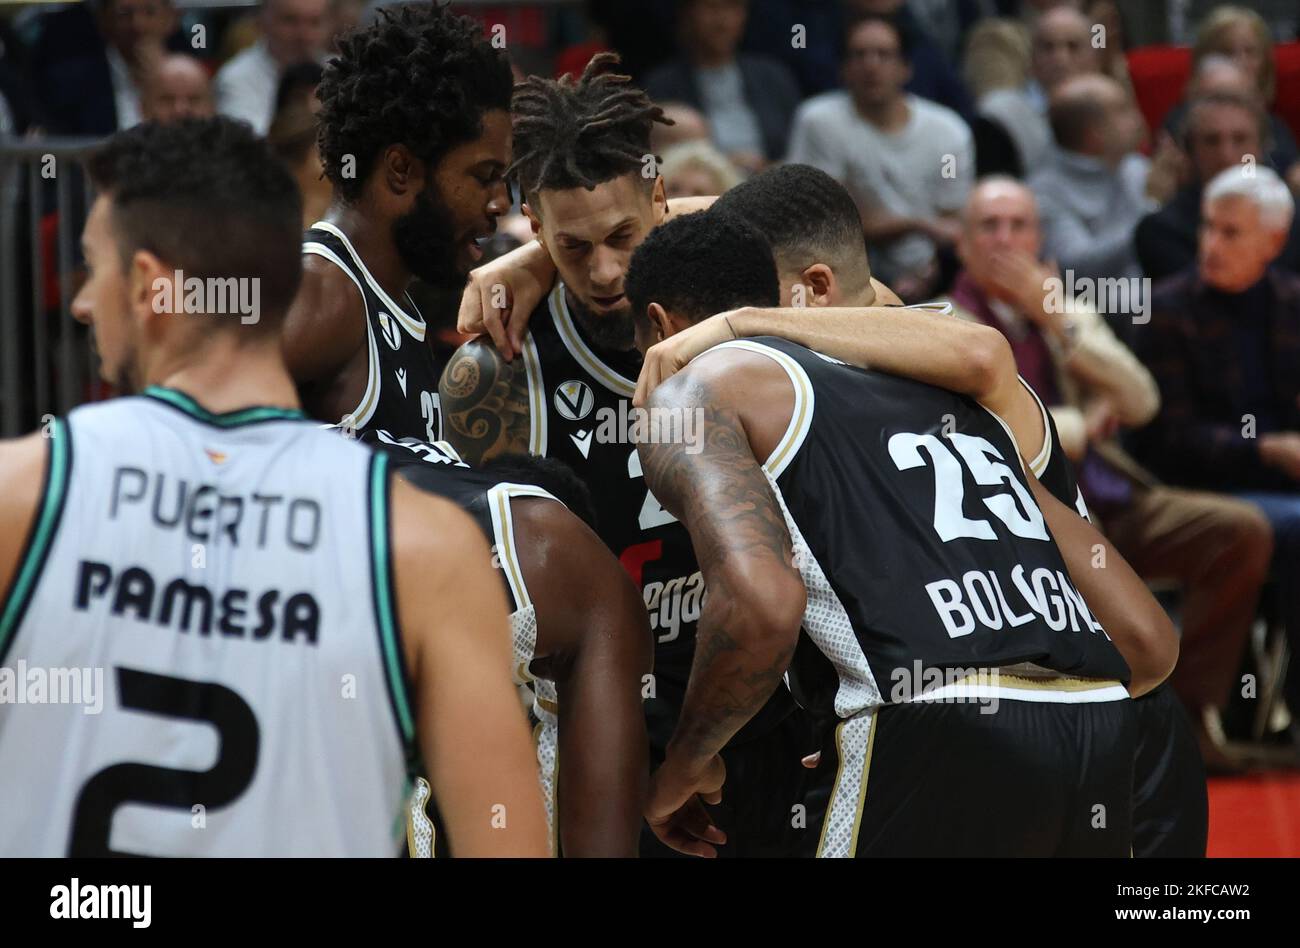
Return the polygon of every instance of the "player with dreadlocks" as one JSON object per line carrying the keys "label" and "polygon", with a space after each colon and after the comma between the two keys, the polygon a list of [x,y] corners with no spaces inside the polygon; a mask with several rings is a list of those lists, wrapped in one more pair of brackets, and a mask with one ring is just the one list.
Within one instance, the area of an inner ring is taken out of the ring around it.
{"label": "player with dreadlocks", "polygon": [[[627,77],[605,71],[619,60],[609,53],[595,57],[578,80],[530,79],[518,88],[513,102],[516,161],[513,165],[538,242],[559,275],[531,316],[519,359],[509,360],[485,338],[468,343],[453,356],[440,385],[447,440],[474,463],[510,450],[559,458],[572,467],[592,491],[601,536],[642,590],[656,644],[654,675],[644,691],[652,764],[661,762],[679,711],[694,654],[695,631],[705,591],[687,531],[646,490],[630,426],[630,403],[640,365],[631,311],[622,284],[632,252],[669,213],[663,182],[650,158],[649,132],[663,114]],[[735,855],[783,855],[798,851],[795,838],[806,832],[790,817],[805,778],[799,759],[813,748],[811,725],[782,689],[710,766],[727,774],[726,798],[708,813],[697,799],[696,836],[673,841],[685,853]],[[646,832],[641,854],[662,855],[671,852]]]}
{"label": "player with dreadlocks", "polygon": [[324,169],[335,191],[327,217],[305,234],[303,284],[285,323],[284,354],[307,410],[315,416],[362,432],[384,429],[399,438],[439,439],[437,376],[423,318],[406,291],[414,276],[436,287],[458,289],[482,254],[476,242],[492,234],[511,204],[504,173],[509,162],[512,76],[506,57],[483,37],[478,24],[435,3],[381,9],[377,21],[344,37],[319,86],[321,103],[319,142]]}

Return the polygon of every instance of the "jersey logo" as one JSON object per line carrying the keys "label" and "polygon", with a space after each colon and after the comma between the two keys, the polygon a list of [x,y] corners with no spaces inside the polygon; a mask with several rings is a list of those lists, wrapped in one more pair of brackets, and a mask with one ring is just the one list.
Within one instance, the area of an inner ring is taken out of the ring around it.
{"label": "jersey logo", "polygon": [[405,395],[407,391],[407,372],[405,368],[398,368],[396,371],[396,375],[403,394]]}
{"label": "jersey logo", "polygon": [[580,421],[590,414],[594,406],[594,394],[586,383],[576,380],[569,380],[560,384],[555,391],[553,401],[557,412],[564,418],[570,421]]}
{"label": "jersey logo", "polygon": [[386,313],[380,310],[378,317],[382,334],[386,341],[393,350],[397,350],[400,348],[401,340],[400,332],[395,320]]}
{"label": "jersey logo", "polygon": [[588,458],[591,444],[594,432],[588,431],[581,431],[576,434],[570,433],[570,437],[581,453],[584,459]]}
{"label": "jersey logo", "polygon": [[209,449],[204,449],[206,454],[212,463],[219,465],[224,464],[228,457],[224,452],[216,451]]}

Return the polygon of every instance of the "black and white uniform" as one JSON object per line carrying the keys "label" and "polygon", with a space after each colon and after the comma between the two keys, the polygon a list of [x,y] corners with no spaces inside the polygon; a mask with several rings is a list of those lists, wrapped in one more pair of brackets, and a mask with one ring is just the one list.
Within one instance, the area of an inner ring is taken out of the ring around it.
{"label": "black and white uniform", "polygon": [[[553,855],[558,855],[558,823],[555,800],[558,781],[558,695],[553,681],[533,676],[529,668],[536,655],[537,615],[526,584],[513,527],[512,502],[520,498],[540,498],[562,503],[548,491],[530,484],[499,482],[494,476],[466,465],[450,444],[395,438],[381,429],[362,439],[389,455],[394,472],[416,486],[450,500],[469,513],[491,545],[492,566],[499,571],[507,598],[513,641],[512,673],[515,684],[525,693],[534,725],[533,735]],[[432,857],[436,848],[444,856],[436,830],[437,816],[429,812],[433,797],[427,780],[418,778],[408,814],[408,847],[412,857]]]}
{"label": "black and white uniform", "polygon": [[[558,283],[532,314],[522,352],[528,383],[530,422],[529,453],[557,458],[569,465],[590,490],[596,511],[598,533],[642,591],[655,641],[654,695],[645,701],[652,762],[656,766],[674,729],[684,697],[705,590],[687,529],[659,503],[646,486],[636,447],[628,431],[641,358],[637,352],[598,352],[584,337],[568,307],[563,282]],[[730,838],[720,855],[786,855],[791,809],[799,795],[800,758],[814,749],[812,726],[782,687],[724,749],[730,791],[714,815]],[[647,831],[642,855],[669,854]]]}
{"label": "black and white uniform", "polygon": [[356,407],[333,422],[361,433],[381,429],[399,438],[409,437],[435,443],[442,436],[438,387],[439,379],[425,321],[408,293],[400,306],[372,276],[344,233],[334,225],[320,220],[305,233],[302,254],[324,257],[342,270],[357,286],[365,305],[368,370],[366,389]]}
{"label": "black and white uniform", "polygon": [[396,856],[400,848],[414,747],[413,708],[397,625],[388,545],[390,476],[387,459],[321,430],[298,412],[262,407],[214,415],[177,390],[153,387],[141,395],[78,408],[53,425],[44,494],[14,581],[0,607],[0,664],[81,682],[79,704],[45,694],[39,702],[0,704],[0,853],[29,856]]}
{"label": "black and white uniform", "polygon": [[800,702],[839,721],[823,750],[821,766],[835,773],[816,851],[821,856],[896,854],[1129,854],[1134,729],[1126,663],[1078,593],[1026,483],[1014,438],[1001,420],[970,399],[920,383],[850,367],[781,339],[726,342],[714,350],[736,348],[770,357],[787,373],[796,403],[787,433],[763,465],[791,532],[796,562],[809,594],[802,635],[788,676]]}

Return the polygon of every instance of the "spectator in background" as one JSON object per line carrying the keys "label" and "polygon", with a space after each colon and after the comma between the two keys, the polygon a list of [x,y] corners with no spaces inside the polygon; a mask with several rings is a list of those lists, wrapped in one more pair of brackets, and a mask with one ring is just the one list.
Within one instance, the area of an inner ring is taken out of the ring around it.
{"label": "spectator in background", "polygon": [[141,118],[140,94],[146,78],[164,54],[166,41],[177,29],[177,14],[170,0],[104,0],[95,8],[80,4],[41,17],[41,34],[33,56],[35,88],[43,103],[47,130],[54,134],[105,135],[137,124]]}
{"label": "spectator in background", "polygon": [[1126,29],[1116,0],[1088,0],[1082,11],[1090,24],[1090,42],[1097,51],[1098,71],[1116,80],[1132,95],[1133,88],[1126,57],[1128,46]]}
{"label": "spectator in background", "polygon": [[318,125],[316,117],[321,105],[315,93],[323,74],[323,68],[316,62],[303,62],[287,68],[279,83],[275,98],[275,114],[267,135],[268,141],[293,174],[303,201],[303,230],[307,229],[323,217],[332,199],[332,186],[324,174],[317,146]]}
{"label": "spectator in background", "polygon": [[[1273,266],[1283,247],[1294,212],[1294,198],[1274,171],[1260,166],[1249,173],[1237,165],[1220,172],[1205,188],[1197,265],[1156,287],[1150,321],[1139,338],[1141,353],[1160,385],[1164,403],[1155,423],[1134,444],[1142,458],[1170,482],[1231,492],[1259,507],[1272,524],[1275,540],[1274,568],[1293,652],[1300,651],[1300,277]],[[1286,689],[1295,735],[1300,733],[1300,662],[1292,662]]]}
{"label": "spectator in background", "polygon": [[262,36],[255,44],[236,55],[217,73],[215,84],[218,109],[222,114],[248,122],[259,134],[266,135],[273,117],[275,97],[281,74],[287,67],[303,61],[317,61],[324,55],[331,30],[329,0],[265,0],[259,18]]}
{"label": "spectator in background", "polygon": [[1033,78],[1029,85],[1028,92],[1040,115],[1046,116],[1051,96],[1064,83],[1079,76],[1101,72],[1101,60],[1097,50],[1093,47],[1091,25],[1087,19],[1075,6],[1058,4],[1048,8],[1034,20],[1031,36]]}
{"label": "spectator in background", "polygon": [[1145,135],[1144,121],[1127,92],[1113,79],[1097,74],[1072,78],[1054,88],[1049,115],[1056,145],[1043,167],[1028,180],[1039,201],[1046,254],[1075,276],[1093,279],[1136,277],[1141,274],[1132,239],[1140,219],[1171,195],[1176,184],[1175,173],[1152,163],[1135,151]]}
{"label": "spectator in background", "polygon": [[868,15],[846,30],[845,90],[823,94],[803,104],[797,114],[788,160],[815,166],[843,183],[859,205],[876,275],[908,302],[926,298],[936,290],[940,274],[936,255],[937,245],[951,246],[956,237],[957,215],[966,198],[973,177],[974,159],[970,130],[955,112],[903,91],[910,72],[906,37],[892,19]]}
{"label": "spectator in background", "polygon": [[974,104],[960,77],[949,60],[931,38],[911,9],[905,5],[905,0],[843,0],[849,25],[861,16],[880,16],[894,19],[906,36],[911,70],[906,87],[906,91],[939,104],[955,112],[964,119],[974,114]]}
{"label": "spectator in background", "polygon": [[[840,69],[841,37],[844,23],[843,11],[838,0],[752,0],[743,48],[781,60],[797,79],[804,98],[840,87]],[[801,43],[795,45],[794,26],[802,27]]]}
{"label": "spectator in background", "polygon": [[1119,428],[1138,428],[1150,422],[1159,409],[1159,394],[1152,376],[1115,335],[1095,308],[1073,299],[1067,307],[1045,293],[1046,281],[1060,275],[1041,261],[1042,237],[1033,193],[1024,185],[1009,178],[989,178],[977,184],[965,208],[958,251],[964,267],[950,294],[959,314],[999,329],[1010,341],[1020,372],[1052,411],[1062,448],[1077,464],[1080,488],[1092,513],[1116,548],[1145,580],[1177,580],[1183,592],[1181,649],[1170,683],[1189,711],[1207,769],[1227,772],[1238,768],[1223,749],[1217,715],[1226,706],[1268,567],[1272,540],[1268,521],[1250,504],[1208,493],[1164,487],[1127,455],[1114,438]]}
{"label": "spectator in background", "polygon": [[209,74],[201,62],[194,57],[182,54],[170,54],[164,56],[147,79],[142,93],[141,106],[143,120],[170,123],[186,118],[208,118],[216,113]]}
{"label": "spectator in background", "polygon": [[976,97],[976,119],[972,122],[977,158],[977,175],[1002,174],[1021,178],[1027,170],[1038,166],[1052,144],[1049,125],[1028,90],[1031,49],[1030,39],[1019,23],[1008,19],[988,19],[977,24],[969,33],[965,61],[966,81]]}
{"label": "spectator in background", "polygon": [[752,173],[785,155],[790,124],[801,99],[797,82],[783,64],[767,57],[738,52],[748,14],[748,0],[678,0],[681,58],[656,68],[646,78],[644,89],[656,101],[680,101],[699,109],[709,118],[714,144],[738,165]]}
{"label": "spectator in background", "polygon": [[[1243,165],[1249,155],[1251,161],[1265,152],[1264,141],[1268,132],[1267,119],[1254,96],[1249,93],[1214,92],[1193,100],[1186,114],[1182,138],[1192,171],[1191,180],[1160,210],[1143,218],[1137,229],[1135,243],[1140,265],[1145,275],[1155,281],[1191,267],[1196,260],[1204,184],[1226,169]],[[1292,272],[1300,272],[1300,220],[1292,219],[1289,236],[1276,265]]]}
{"label": "spectator in background", "polygon": [[657,103],[663,110],[663,116],[670,124],[655,123],[651,133],[651,149],[654,154],[662,156],[667,149],[675,145],[693,141],[711,141],[711,133],[708,121],[698,110],[686,104],[674,102],[662,102]]}
{"label": "spectator in background", "polygon": [[[1253,102],[1265,116],[1267,124],[1266,135],[1260,140],[1267,143],[1267,163],[1286,178],[1294,194],[1300,181],[1300,166],[1296,161],[1300,157],[1295,140],[1287,124],[1277,115],[1268,111],[1267,103],[1256,82],[1238,61],[1220,53],[1208,53],[1194,63],[1184,102],[1171,109],[1164,122],[1165,129],[1176,138],[1185,128],[1189,103],[1212,93],[1225,93],[1245,98]],[[1264,157],[1263,152],[1255,152],[1260,158]]]}
{"label": "spectator in background", "polygon": [[720,152],[706,141],[695,141],[676,145],[663,152],[660,172],[664,178],[668,198],[699,197],[719,195],[740,183],[743,179],[739,170]]}

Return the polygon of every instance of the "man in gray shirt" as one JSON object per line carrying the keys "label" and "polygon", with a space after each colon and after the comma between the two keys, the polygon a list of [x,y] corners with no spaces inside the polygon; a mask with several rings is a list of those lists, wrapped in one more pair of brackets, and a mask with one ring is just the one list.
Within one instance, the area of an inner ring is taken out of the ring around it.
{"label": "man in gray shirt", "polygon": [[1135,151],[1145,135],[1143,119],[1126,91],[1116,80],[1100,75],[1085,75],[1067,80],[1051,95],[1050,116],[1055,144],[1044,166],[1030,176],[1029,183],[1038,200],[1044,235],[1044,254],[1077,279],[1129,278],[1141,276],[1133,238],[1138,222],[1170,195],[1174,182],[1152,174],[1149,161]]}
{"label": "man in gray shirt", "polygon": [[938,273],[936,245],[951,245],[959,228],[958,215],[971,187],[975,166],[971,131],[955,112],[902,91],[911,73],[904,37],[892,19],[868,15],[854,22],[846,31],[845,90],[827,93],[807,101],[797,113],[788,160],[816,166],[844,184],[859,206],[875,272],[908,303],[926,298],[935,290]]}

